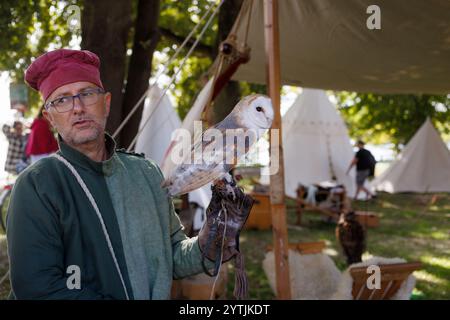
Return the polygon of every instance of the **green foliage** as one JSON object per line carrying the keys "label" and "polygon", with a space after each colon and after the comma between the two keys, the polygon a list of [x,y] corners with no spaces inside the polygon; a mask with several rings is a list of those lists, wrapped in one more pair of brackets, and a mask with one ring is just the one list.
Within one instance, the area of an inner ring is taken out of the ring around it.
{"label": "green foliage", "polygon": [[[169,29],[174,33],[184,39],[194,28],[201,18],[212,5],[216,5],[216,1],[201,0],[187,1],[163,0],[161,3],[161,8],[159,22],[159,26],[163,28]],[[201,43],[208,45],[215,43],[215,39],[218,27],[217,22],[217,16],[215,16],[209,27],[205,32],[201,40]],[[197,30],[199,34],[201,28],[206,24],[208,17]],[[167,46],[167,43],[166,43],[161,45]]]}
{"label": "green foliage", "polygon": [[[204,85],[203,76],[207,72],[213,61],[212,57],[203,54],[193,53],[187,60],[181,71],[177,76],[174,87],[172,91],[177,101],[178,114],[182,120],[193,105],[196,97]],[[216,5],[215,1],[202,0],[194,1],[181,1],[167,0],[161,2],[161,9],[159,25],[162,28],[168,29],[183,41],[195,27],[198,22],[211,5]],[[200,43],[211,48],[215,45],[215,41],[218,25],[216,16],[207,29],[201,39]],[[162,37],[156,50],[164,53],[169,60],[178,48],[181,43],[175,43],[171,40]],[[191,47],[187,46],[178,56],[174,61],[166,74],[170,77],[175,73]],[[193,37],[195,40],[208,20],[206,19],[202,23]],[[155,70],[161,62],[155,59],[153,66]]]}
{"label": "green foliage", "polygon": [[245,96],[256,93],[263,94],[268,94],[266,86],[267,85],[249,83],[247,82],[240,82],[242,96]]}
{"label": "green foliage", "polygon": [[[22,1],[6,0],[0,1],[0,33],[2,38],[0,42],[0,71],[7,71],[13,82],[23,83],[24,79],[24,72],[28,65],[32,62],[32,58],[40,55],[50,48],[58,48],[67,46],[72,38],[72,34],[68,27],[66,17],[64,13],[65,8],[71,4],[78,4],[79,1],[31,0]],[[30,89],[29,98],[29,104],[31,108],[37,108],[40,103],[38,94]]]}
{"label": "green foliage", "polygon": [[178,102],[178,113],[181,119],[183,119],[189,111],[203,86],[207,83],[202,80],[211,63],[211,59],[194,56],[187,60],[180,74],[179,80],[175,82],[175,89],[173,92]]}
{"label": "green foliage", "polygon": [[[73,36],[67,25],[67,9],[69,5],[75,4],[82,8],[83,0],[68,0],[64,1],[48,0],[26,0],[22,1],[4,0],[0,4],[0,30],[2,37],[0,44],[0,71],[8,71],[13,82],[23,82],[25,68],[32,62],[33,57],[36,57],[50,49],[55,49],[68,46]],[[170,31],[181,40],[185,39],[211,5],[217,5],[217,1],[210,0],[177,1],[173,0],[161,0],[161,10],[159,20],[159,26]],[[194,52],[188,60],[177,77],[173,89],[173,93],[177,101],[179,115],[182,119],[192,106],[195,99],[204,84],[201,80],[203,74],[207,72],[213,61],[209,54]],[[202,46],[212,49],[215,45],[218,24],[218,20],[216,16],[201,39]],[[181,43],[162,37],[156,49],[167,58],[171,58]],[[190,47],[188,46],[178,56],[165,74],[170,77],[175,73]],[[29,90],[30,107],[35,109],[41,104],[40,97],[35,91]],[[162,63],[161,59],[154,59],[153,66],[154,71]],[[137,1],[133,1],[133,21],[137,14]],[[194,35],[195,40],[207,20],[204,20]],[[129,37],[129,48],[132,48],[132,36]],[[134,31],[132,26],[131,36]]]}
{"label": "green foliage", "polygon": [[384,95],[368,93],[338,92],[336,94],[339,108],[347,123],[350,131],[350,135],[354,138],[360,138],[372,143],[379,143],[392,142],[398,150],[399,145],[407,143],[418,129],[423,123],[427,117],[431,118],[435,126],[443,133],[449,134],[450,130],[450,96],[440,95]]}

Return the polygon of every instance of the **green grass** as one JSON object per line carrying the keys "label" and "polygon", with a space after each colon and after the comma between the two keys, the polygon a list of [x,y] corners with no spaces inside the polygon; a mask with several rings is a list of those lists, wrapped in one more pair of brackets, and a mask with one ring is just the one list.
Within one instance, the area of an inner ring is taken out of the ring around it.
{"label": "green grass", "polygon": [[[0,211],[1,218],[4,224],[5,222],[6,224],[7,209],[8,209],[10,197],[6,197]],[[5,233],[5,232],[0,224],[0,235],[4,235]]]}
{"label": "green grass", "polygon": [[[432,195],[425,195],[403,194],[398,195],[380,194],[379,198],[368,203],[364,202],[357,202],[353,204],[355,209],[379,212],[380,218],[380,227],[368,229],[367,246],[367,252],[372,255],[387,257],[400,257],[410,261],[421,261],[424,267],[414,274],[417,278],[416,288],[413,293],[413,299],[450,299],[450,194],[439,194],[436,202],[429,206]],[[267,245],[272,243],[272,231],[262,231],[244,230],[241,235],[241,249],[244,254],[247,273],[249,277],[250,299],[271,299],[275,298],[262,268],[262,263]],[[314,213],[304,213],[303,218],[303,226],[299,228],[288,228],[290,242],[326,241],[327,247],[326,252],[333,259],[339,269],[344,270],[346,265],[334,235],[335,225],[324,222],[321,215]],[[7,271],[6,248],[4,237],[0,236],[0,277]],[[228,298],[232,300],[232,293],[234,286],[233,266],[227,266],[230,270],[228,285]],[[6,298],[9,292],[9,284],[5,284],[0,289],[0,299]],[[289,211],[287,217],[289,225],[294,225],[296,220],[295,212]]]}
{"label": "green grass", "polygon": [[[0,280],[1,280],[8,270],[8,263],[6,251],[7,251],[6,244],[6,239],[4,235],[0,233]],[[10,288],[9,285],[9,280],[5,280],[1,286],[0,284],[0,299],[6,299],[9,293]]]}
{"label": "green grass", "polygon": [[[0,227],[0,281],[8,270],[8,263],[7,254],[6,239],[4,230]],[[0,286],[0,299],[4,299],[8,296],[10,288],[8,280],[5,280]],[[7,198],[5,203],[2,207],[0,211],[1,216],[6,217],[7,208],[9,203],[9,198]]]}
{"label": "green grass", "polygon": [[[400,195],[380,194],[377,200],[369,202],[357,202],[352,205],[358,210],[379,212],[380,220],[380,226],[376,228],[369,228],[367,234],[367,253],[376,256],[404,258],[408,261],[420,261],[423,265],[422,269],[414,273],[417,279],[417,283],[412,298],[417,299],[450,299],[450,194],[438,194],[437,201],[429,207],[432,195],[398,194]],[[251,299],[271,299],[275,298],[262,267],[266,246],[273,241],[272,231],[261,231],[245,230],[241,236],[241,249],[244,254],[249,278],[250,295]],[[332,258],[340,270],[345,270],[346,264],[335,237],[335,225],[324,222],[321,215],[316,213],[304,213],[302,221],[304,225],[300,228],[288,228],[289,242],[307,242],[324,240],[327,245],[326,253]],[[228,297],[232,297],[234,278],[232,267],[230,267],[230,280],[228,284]],[[296,221],[296,214],[289,210],[287,214],[288,225],[294,225]]]}

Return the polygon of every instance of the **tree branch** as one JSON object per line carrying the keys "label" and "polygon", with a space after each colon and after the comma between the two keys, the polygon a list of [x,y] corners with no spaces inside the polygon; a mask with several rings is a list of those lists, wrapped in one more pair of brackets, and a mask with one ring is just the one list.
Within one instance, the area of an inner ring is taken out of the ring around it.
{"label": "tree branch", "polygon": [[[160,27],[159,27],[161,35],[166,38],[166,39],[178,44],[182,44],[185,39],[184,37],[179,36],[175,34],[172,30]],[[213,48],[210,46],[204,44],[200,43],[199,42],[194,50],[194,52],[198,55],[212,57],[213,53]],[[196,40],[195,38],[191,38],[186,45],[187,47],[191,47],[194,43]]]}

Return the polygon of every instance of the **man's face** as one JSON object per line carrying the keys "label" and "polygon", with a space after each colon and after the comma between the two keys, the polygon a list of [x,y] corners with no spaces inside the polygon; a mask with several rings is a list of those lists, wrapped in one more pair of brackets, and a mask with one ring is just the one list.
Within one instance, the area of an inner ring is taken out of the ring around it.
{"label": "man's face", "polygon": [[[110,93],[99,94],[96,104],[89,105],[83,105],[78,97],[74,101],[74,106],[72,110],[65,112],[58,112],[53,105],[48,108],[43,110],[43,115],[48,120],[61,136],[66,143],[73,146],[81,145],[95,140],[104,134],[107,119],[110,109],[110,101],[111,97]],[[97,86],[89,82],[75,82],[59,87],[50,95],[45,103],[53,101],[62,97],[75,95],[92,90],[98,89]]]}

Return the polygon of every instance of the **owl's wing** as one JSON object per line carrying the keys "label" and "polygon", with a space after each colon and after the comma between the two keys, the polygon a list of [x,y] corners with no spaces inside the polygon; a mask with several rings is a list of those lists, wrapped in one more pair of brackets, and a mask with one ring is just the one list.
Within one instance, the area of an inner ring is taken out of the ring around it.
{"label": "owl's wing", "polygon": [[[258,132],[245,128],[240,124],[241,122],[239,116],[233,111],[223,120],[204,131],[201,136],[194,140],[194,144],[191,150],[190,159],[195,159],[193,154],[198,153],[208,155],[213,150],[222,151],[213,159],[209,158],[208,161],[217,163],[222,161],[228,164],[237,163],[237,160],[247,153],[252,145],[258,140]],[[216,132],[220,132],[222,137],[222,141],[217,141],[215,134]]]}
{"label": "owl's wing", "polygon": [[177,177],[169,187],[169,193],[173,196],[187,193],[197,189],[205,185],[210,182],[220,178],[230,170],[232,169],[227,166],[222,164],[211,164],[207,165],[203,164],[194,164],[190,165],[182,165],[178,167],[175,173]]}
{"label": "owl's wing", "polygon": [[[191,149],[190,154],[186,155],[183,163],[190,163],[199,164],[204,162],[208,163],[220,163],[223,158],[223,146],[225,146],[225,140],[218,141],[214,134],[217,129],[221,134],[224,138],[226,129],[224,126],[224,121],[223,121],[209,128],[200,135],[202,136],[194,137],[194,143]],[[202,156],[213,155],[213,151],[217,151],[214,157],[208,157],[204,158]],[[198,162],[194,161],[198,158]]]}
{"label": "owl's wing", "polygon": [[[245,135],[246,132],[244,128],[238,128],[237,123],[234,118],[229,116],[216,125],[209,128],[195,141],[189,154],[184,157],[183,163],[178,166],[172,174],[170,179],[162,185],[168,187],[170,195],[177,195],[186,193],[201,187],[206,184],[216,179],[220,178],[234,167],[239,159],[248,152],[249,147],[257,140],[256,135],[252,134],[246,138]],[[236,139],[228,137],[225,134],[234,134]],[[240,129],[237,131],[226,131]],[[214,134],[218,132],[220,136]]]}
{"label": "owl's wing", "polygon": [[[216,129],[223,133],[222,122],[208,129],[200,135],[194,137],[194,143],[188,153],[183,156],[180,162],[171,173],[169,178],[164,181],[161,186],[169,188],[169,191],[172,195],[179,194],[184,190],[193,190],[221,176],[226,167],[223,162],[223,152],[222,141],[217,141],[216,139],[212,139],[214,131],[211,129]],[[205,154],[209,154],[213,157],[204,157]],[[216,153],[210,152],[216,150]]]}

